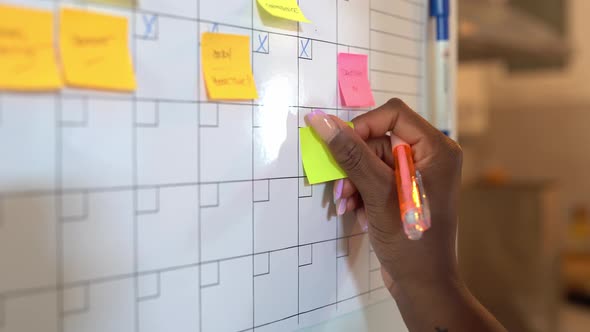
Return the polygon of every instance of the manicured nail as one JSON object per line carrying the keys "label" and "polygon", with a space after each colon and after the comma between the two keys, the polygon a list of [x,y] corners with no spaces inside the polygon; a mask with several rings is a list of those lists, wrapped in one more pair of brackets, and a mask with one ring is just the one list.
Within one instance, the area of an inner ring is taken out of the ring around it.
{"label": "manicured nail", "polygon": [[344,198],[340,200],[337,205],[337,215],[340,216],[341,216],[346,212],[347,200],[348,199]]}
{"label": "manicured nail", "polygon": [[368,231],[368,217],[367,217],[365,208],[359,208],[361,209],[357,209],[356,214],[357,221],[358,221],[360,226],[364,233]]}
{"label": "manicured nail", "polygon": [[334,202],[336,202],[341,198],[343,189],[344,180],[343,179],[339,179],[341,180],[337,180],[334,184],[333,195]]}
{"label": "manicured nail", "polygon": [[308,125],[312,127],[317,134],[321,137],[324,142],[328,143],[339,133],[340,129],[333,119],[332,119],[325,113],[319,110],[315,110],[304,117]]}

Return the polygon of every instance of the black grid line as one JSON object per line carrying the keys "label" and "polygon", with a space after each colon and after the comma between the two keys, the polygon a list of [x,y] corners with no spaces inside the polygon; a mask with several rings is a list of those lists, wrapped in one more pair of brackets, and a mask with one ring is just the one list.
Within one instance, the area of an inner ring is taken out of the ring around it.
{"label": "black grid line", "polygon": [[[82,288],[83,303],[81,308],[78,308],[66,311],[62,308],[58,308],[58,311],[61,313],[60,316],[64,317],[66,316],[78,314],[86,312],[90,309],[90,284],[86,284],[82,285],[73,287],[69,287],[70,289],[73,288]],[[67,289],[68,288],[63,288],[62,291]]]}
{"label": "black grid line", "polygon": [[[252,264],[252,325],[255,325],[256,319],[256,285],[254,276],[255,268],[255,240],[256,236],[255,231],[255,204],[251,203],[251,234],[252,238],[251,242],[252,248],[252,258],[251,256]],[[255,132],[254,128],[251,128],[251,178],[255,179],[255,154],[254,150],[255,140]],[[254,74],[254,38],[252,38],[252,49],[250,53],[250,57],[252,72]],[[252,30],[254,26],[254,13],[256,2],[252,1],[251,21],[250,22]],[[251,124],[255,124],[255,107],[257,106],[252,105],[251,110]],[[254,202],[255,192],[255,182],[253,179],[251,184],[252,194],[252,199]],[[270,273],[270,253],[267,253],[268,257],[268,273]],[[268,194],[270,200],[270,181],[268,181],[269,189]],[[267,38],[270,39],[270,34],[267,34]],[[252,36],[254,36],[254,31],[252,31]]]}
{"label": "black grid line", "polygon": [[[337,247],[337,255],[336,257],[337,259],[342,258],[349,257],[349,249],[350,245],[348,237],[347,239],[343,239],[337,240],[337,244],[339,243],[344,243],[344,247],[346,248],[341,248],[343,247],[338,248],[338,244]],[[340,255],[338,253],[339,250],[338,249],[341,249],[343,252],[344,250],[347,252]]]}
{"label": "black grid line", "polygon": [[387,93],[392,95],[396,95],[415,96],[421,96],[423,95],[419,92],[414,93],[412,92],[406,92],[390,90],[380,89],[373,89],[374,92],[385,93]]}
{"label": "black grid line", "polygon": [[424,7],[424,3],[418,1],[412,0],[399,0],[401,1],[409,3],[420,7]]}
{"label": "black grid line", "polygon": [[[338,299],[339,287],[339,278],[338,274],[339,264],[337,257],[338,247],[338,240],[334,244],[336,248],[335,267],[335,298]],[[336,104],[336,113],[338,117],[341,110],[340,104],[343,98],[340,94],[341,92],[339,82],[337,77],[336,82],[337,99]],[[336,41],[339,42],[340,34],[339,19],[339,1],[335,0],[336,2]],[[335,215],[336,225],[335,229],[336,233],[336,237],[338,237],[340,224],[342,220],[342,216]],[[339,76],[338,59],[338,55],[339,51],[337,45],[335,54],[336,62],[336,72]],[[350,47],[347,47],[347,51],[350,52]],[[329,208],[333,205],[330,203]],[[370,12],[366,14],[370,16]],[[336,304],[336,308],[338,308],[338,304]]]}
{"label": "black grid line", "polygon": [[304,179],[305,175],[298,176],[266,177],[250,179],[236,180],[193,182],[176,182],[160,184],[123,185],[122,186],[102,187],[82,187],[62,188],[60,191],[56,190],[31,190],[11,192],[0,192],[0,196],[7,198],[26,197],[31,197],[49,195],[70,194],[74,194],[82,192],[86,192],[90,194],[95,193],[113,192],[124,191],[129,191],[145,189],[153,189],[154,187],[163,188],[195,186],[215,184],[220,184],[241,183],[255,181],[266,181],[290,179]]}
{"label": "black grid line", "polygon": [[[201,289],[206,288],[217,286],[221,284],[221,261],[217,262],[214,262],[206,264],[206,265],[215,264],[216,268],[216,281],[211,283],[203,284],[202,280],[200,280],[200,287]],[[202,268],[199,269],[202,270]],[[205,264],[200,264],[203,265]]]}
{"label": "black grid line", "polygon": [[[83,190],[76,193],[72,193],[69,195],[76,195],[81,196],[82,201],[81,204],[81,211],[79,214],[73,215],[64,216],[60,216],[60,222],[81,222],[87,220],[89,213],[89,195],[88,191]],[[64,195],[60,196],[62,207],[63,207],[63,196]],[[63,208],[62,213],[63,215]]]}
{"label": "black grid line", "polygon": [[[139,295],[139,290],[136,298],[136,302],[140,302],[159,298],[161,295],[161,273],[159,272],[155,274],[156,290],[155,294],[144,295],[144,296]],[[139,328],[139,324],[137,324],[138,329]],[[139,278],[139,276],[136,277]],[[139,284],[139,279],[138,282]]]}
{"label": "black grid line", "polygon": [[[83,107],[81,111],[82,113],[82,120],[77,121],[67,120],[63,121],[65,120],[60,121],[60,125],[64,127],[73,127],[71,128],[80,127],[85,127],[88,125],[89,109],[89,100],[88,102],[89,97],[87,96],[81,96],[78,98],[71,98],[74,99],[80,99],[82,102]],[[62,116],[63,114],[63,107],[62,109]]]}
{"label": "black grid line", "polygon": [[423,78],[423,75],[419,74],[415,74],[399,72],[391,71],[387,70],[371,69],[370,72],[373,72],[386,74],[398,76],[403,76],[415,78],[419,79]]}
{"label": "black grid line", "polygon": [[307,266],[313,265],[313,244],[309,244],[309,245],[302,246],[298,246],[298,252],[299,256],[300,256],[299,250],[300,252],[301,248],[309,246],[309,257],[310,255],[309,263],[307,263],[301,264],[300,258],[298,260],[299,268]]}
{"label": "black grid line", "polygon": [[[196,150],[198,162],[197,165],[197,182],[200,182],[201,176],[201,158],[202,158],[200,149],[201,135],[201,103],[196,103],[197,113],[197,122],[200,126],[197,126],[197,135]],[[199,278],[198,283],[199,287],[197,287],[198,319],[199,332],[202,331],[203,312],[202,288],[200,287],[202,282],[202,271],[199,265],[198,272]],[[202,258],[202,231],[201,226],[202,214],[202,210],[199,206],[197,221],[197,228],[198,254],[198,261],[201,262]],[[196,58],[197,68],[201,69],[201,28],[200,24],[196,24],[198,40],[198,55]],[[197,91],[200,98],[201,85],[201,81],[200,77],[197,81]],[[198,193],[198,204],[200,207],[202,198],[200,187]],[[196,0],[198,15],[200,15],[201,6],[200,5],[200,0]],[[217,187],[217,202],[219,205],[219,184]],[[219,117],[219,106],[218,105],[216,111],[218,117]],[[216,119],[218,124],[219,124],[219,118]]]}
{"label": "black grid line", "polygon": [[411,18],[393,13],[376,9],[371,8],[370,11],[373,12],[381,14],[387,16],[407,21],[418,24],[423,25],[425,24],[425,22],[417,19]]}
{"label": "black grid line", "polygon": [[411,41],[416,42],[422,42],[424,41],[422,38],[418,38],[412,37],[405,35],[391,32],[377,29],[373,28],[370,28],[370,31],[395,37]]}
{"label": "black grid line", "polygon": [[0,93],[0,127],[2,126],[3,122],[4,114],[3,109],[3,105],[4,97],[3,93]]}
{"label": "black grid line", "polygon": [[[55,124],[56,128],[55,143],[55,164],[55,185],[57,196],[57,201],[55,205],[55,217],[57,221],[63,215],[62,207],[62,198],[63,194],[61,190],[62,176],[62,162],[61,162],[63,150],[62,143],[63,129],[59,126],[61,118],[61,98],[55,98],[56,115]],[[59,290],[58,285],[61,285],[63,281],[64,270],[63,255],[63,243],[62,238],[63,224],[60,222],[55,225],[56,247],[56,284],[51,289],[57,288]],[[63,295],[61,291],[58,291],[56,295],[57,307],[60,311],[63,307]],[[57,331],[63,331],[64,320],[62,315],[58,315],[57,320]]]}
{"label": "black grid line", "polygon": [[134,117],[133,121],[134,127],[147,128],[155,128],[159,127],[160,123],[160,105],[161,101],[153,101],[154,105],[154,109],[153,120],[148,122],[142,119],[140,122],[138,112],[139,112],[138,101],[135,97],[134,100]]}
{"label": "black grid line", "polygon": [[[139,332],[140,321],[139,312],[140,293],[139,286],[139,282],[137,274],[139,267],[138,225],[139,217],[137,212],[139,192],[137,186],[139,181],[138,168],[138,121],[137,92],[134,92],[132,106],[132,125],[131,129],[132,153],[132,183],[134,187],[132,197],[132,205],[135,209],[132,217],[133,237],[133,270],[135,275],[133,279],[134,297],[134,328],[135,332]],[[137,11],[134,7],[132,11],[132,23],[134,31],[133,35],[136,36],[138,34],[136,21],[137,17]],[[155,122],[154,126],[157,126],[159,122],[159,103],[155,104]],[[133,38],[133,58],[137,60],[137,42],[138,38]],[[156,200],[159,208],[159,199],[160,189],[155,189],[158,196]],[[158,282],[158,293],[160,290],[160,273],[157,274]],[[137,72],[137,61],[133,61],[134,71]],[[160,18],[154,15],[157,25]]]}
{"label": "black grid line", "polygon": [[[134,214],[138,216],[150,214],[156,214],[160,212],[160,188],[157,186],[150,188],[135,188],[134,191],[135,200],[134,205],[134,210],[135,208]],[[153,207],[145,208],[140,206],[140,197],[144,195],[144,193],[140,193],[143,191],[149,192],[153,191],[154,195],[154,202]]]}
{"label": "black grid line", "polygon": [[262,255],[266,255],[267,261],[267,271],[262,273],[256,273],[255,269],[256,271],[255,265],[257,264],[254,264],[253,275],[253,277],[258,277],[266,275],[269,275],[271,272],[271,254],[270,252],[268,253],[258,254],[254,254],[253,256],[254,260],[256,256]]}
{"label": "black grid line", "polygon": [[[268,105],[260,103],[232,102],[223,102],[225,101],[214,102],[207,100],[191,100],[171,99],[157,98],[137,97],[136,100],[140,102],[169,103],[203,104],[225,105],[234,106],[250,106],[263,107]],[[81,94],[73,95],[62,94],[61,97],[65,99],[70,98],[74,98],[78,99],[83,97],[87,97],[94,100],[110,100],[129,101],[131,100],[129,96],[121,95],[85,95]],[[336,107],[308,105],[287,105],[288,108],[300,108],[304,109],[319,108],[329,110],[336,110]],[[384,70],[370,69],[370,71],[389,73],[401,76],[414,76],[414,74],[409,74],[394,72],[389,72]],[[364,111],[364,109],[359,109],[351,108],[350,111]],[[417,77],[421,78],[424,76],[416,74]]]}
{"label": "black grid line", "polygon": [[[201,185],[200,188],[200,195],[199,205],[201,209],[206,208],[215,208],[220,206],[220,187],[221,187],[219,183],[215,183],[217,184],[209,184]],[[214,186],[215,188],[216,198],[215,203],[211,203],[203,204],[202,200],[204,199],[201,197],[203,193],[201,190],[206,186]]]}
{"label": "black grid line", "polygon": [[[301,58],[298,56],[297,59],[297,114],[299,119],[299,107],[301,103],[300,97],[301,95]],[[300,286],[301,272],[298,267],[297,274],[297,322],[299,326],[300,321],[300,317],[301,305],[300,306],[301,298]],[[299,248],[301,246],[300,241],[300,234],[301,230],[300,223],[300,198],[297,201],[297,244]],[[298,160],[301,160],[300,145],[300,132],[301,131],[297,130],[298,156],[297,161],[297,165],[298,173],[299,175],[299,168],[301,167]],[[297,22],[297,42],[299,47],[299,43],[300,37],[300,24],[301,23]],[[298,263],[300,260],[300,253],[298,248],[297,252],[298,256]],[[299,191],[300,187],[298,184],[298,196],[300,196]],[[298,46],[297,51],[297,56],[299,53],[299,48]]]}
{"label": "black grid line", "polygon": [[[55,151],[55,181],[54,188],[56,188],[57,199],[55,206],[55,217],[57,221],[63,215],[62,207],[62,167],[63,147],[62,136],[64,131],[61,125],[62,115],[62,106],[63,103],[60,92],[55,98]],[[59,222],[55,225],[56,265],[56,285],[52,285],[56,292],[56,308],[61,312],[64,302],[63,293],[60,289],[63,282],[64,275],[63,250],[63,224]],[[64,328],[64,319],[63,315],[58,315],[56,322],[57,331],[61,332]],[[57,12],[59,5],[59,0],[55,0],[52,5],[53,12]],[[54,46],[57,50],[59,46],[57,38],[54,38]],[[58,30],[58,22],[54,19],[54,31]]]}
{"label": "black grid line", "polygon": [[[371,293],[386,288],[383,286],[378,288],[377,288],[364,292],[358,294],[344,299],[335,301],[312,309],[301,312],[288,316],[273,321],[258,325],[253,326],[253,329],[264,327],[270,325],[286,320],[310,313],[319,310],[332,306],[336,305],[339,303],[345,302]],[[379,303],[373,303],[375,304],[366,305],[365,307],[370,307]],[[237,332],[253,330],[249,328],[244,330],[238,331]]]}

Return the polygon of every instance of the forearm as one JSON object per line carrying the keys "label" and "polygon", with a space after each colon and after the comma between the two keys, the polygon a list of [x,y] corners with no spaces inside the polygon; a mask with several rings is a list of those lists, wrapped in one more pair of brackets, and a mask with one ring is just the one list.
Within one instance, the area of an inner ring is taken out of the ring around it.
{"label": "forearm", "polygon": [[461,281],[457,279],[446,278],[434,283],[425,284],[411,283],[393,285],[390,289],[405,322],[411,332],[471,332],[475,331],[482,332],[507,332],[503,326],[477,301]]}

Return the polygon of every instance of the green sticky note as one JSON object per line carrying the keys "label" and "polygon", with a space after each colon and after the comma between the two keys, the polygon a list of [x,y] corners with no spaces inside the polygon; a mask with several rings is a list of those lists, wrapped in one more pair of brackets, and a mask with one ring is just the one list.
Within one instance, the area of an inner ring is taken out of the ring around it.
{"label": "green sticky note", "polygon": [[[328,148],[317,134],[313,131],[311,127],[304,127],[299,129],[302,161],[304,170],[310,184],[314,184],[326,182],[348,177],[345,173],[333,158]],[[354,128],[353,124],[349,121],[348,125]]]}

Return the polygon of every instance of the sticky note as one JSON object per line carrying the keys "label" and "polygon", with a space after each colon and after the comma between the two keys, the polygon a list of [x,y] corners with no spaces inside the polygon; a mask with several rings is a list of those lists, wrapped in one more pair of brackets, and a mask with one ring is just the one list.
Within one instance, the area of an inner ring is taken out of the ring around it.
{"label": "sticky note", "polygon": [[119,6],[129,8],[135,8],[137,5],[137,0],[86,0],[86,2],[96,3],[100,4],[109,5]]}
{"label": "sticky note", "polygon": [[296,0],[258,0],[258,4],[266,11],[273,16],[289,20],[303,22],[310,22],[304,15],[301,10]]}
{"label": "sticky note", "polygon": [[122,91],[131,91],[135,89],[136,83],[129,47],[128,22],[127,18],[102,14],[76,9],[65,8],[60,10],[60,48],[64,74],[66,84],[73,87]]}
{"label": "sticky note", "polygon": [[360,54],[340,53],[338,55],[338,78],[341,95],[345,106],[354,107],[363,107],[372,106],[375,104],[368,76],[368,59],[367,55]]}
{"label": "sticky note", "polygon": [[[301,149],[301,154],[304,170],[310,184],[314,184],[326,182],[348,177],[333,158],[328,148],[317,134],[313,131],[311,127],[304,127],[299,129]],[[355,127],[349,121],[348,126]]]}
{"label": "sticky note", "polygon": [[58,89],[62,86],[62,82],[57,65],[53,34],[53,17],[52,12],[27,9],[1,5],[0,10],[0,89],[23,91],[38,90],[53,90]]}
{"label": "sticky note", "polygon": [[203,74],[209,98],[213,100],[244,100],[257,98],[257,93],[252,71],[250,60],[250,39],[248,36],[216,33],[204,33],[202,36],[201,49]]}

